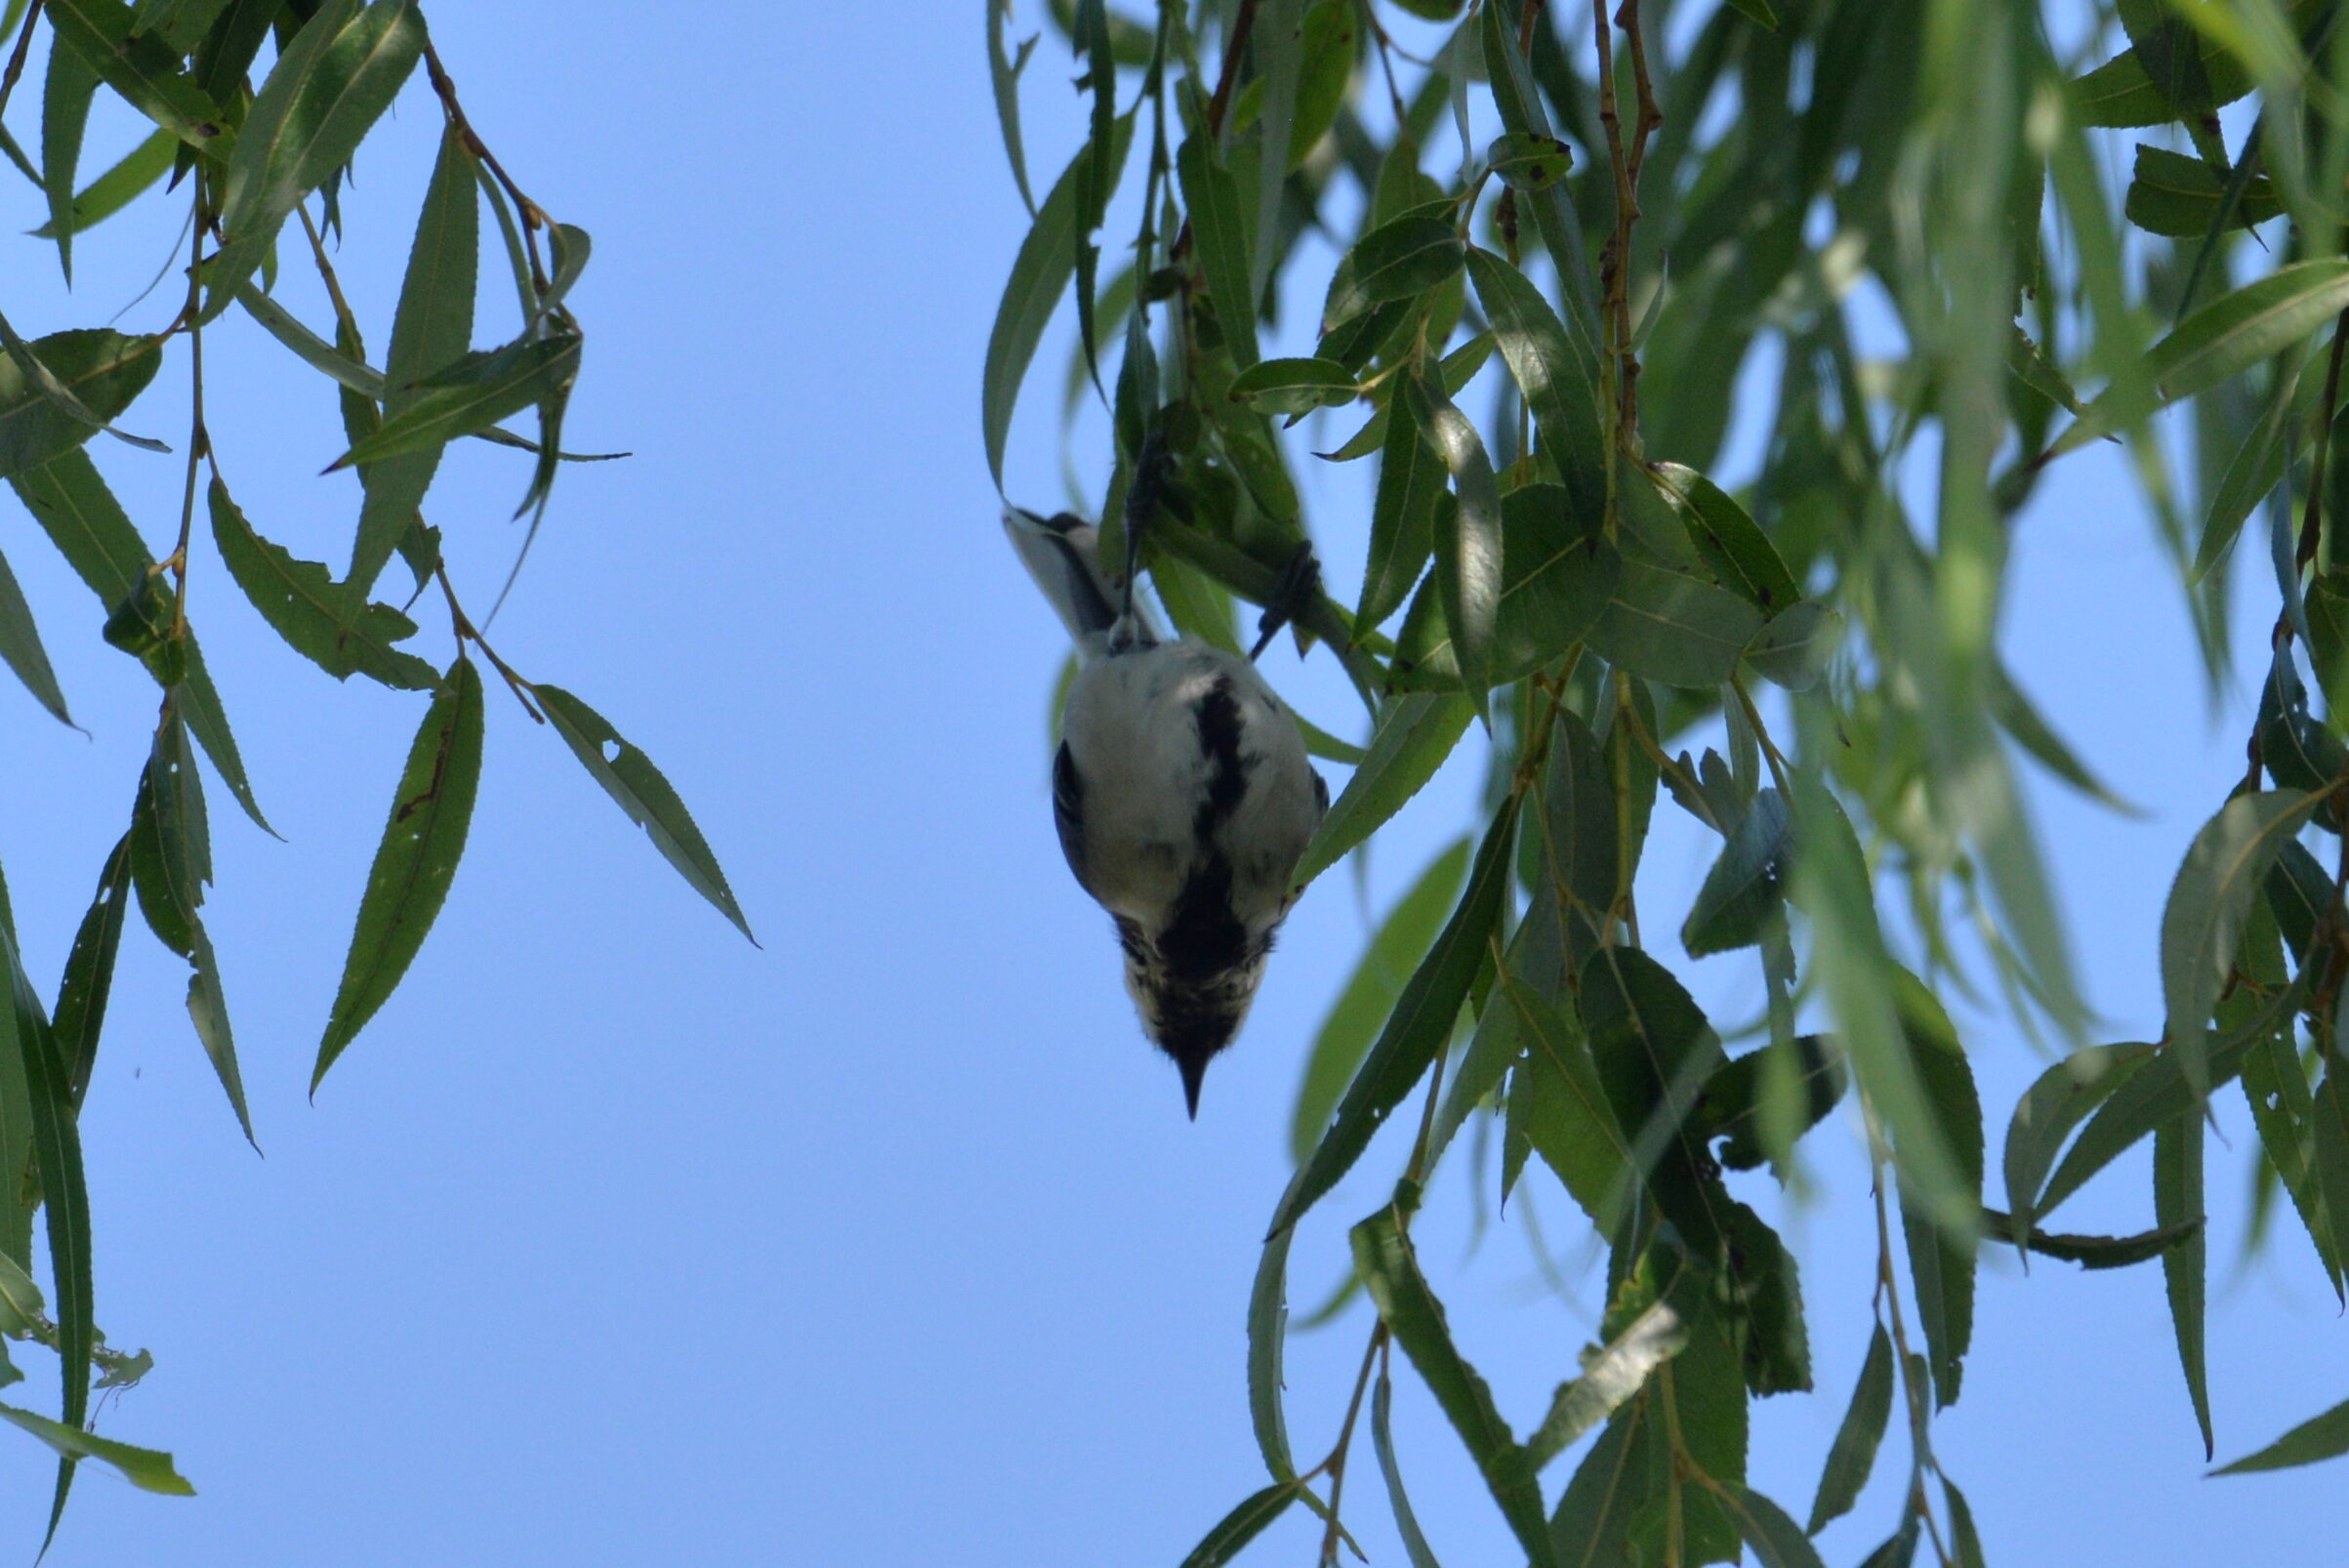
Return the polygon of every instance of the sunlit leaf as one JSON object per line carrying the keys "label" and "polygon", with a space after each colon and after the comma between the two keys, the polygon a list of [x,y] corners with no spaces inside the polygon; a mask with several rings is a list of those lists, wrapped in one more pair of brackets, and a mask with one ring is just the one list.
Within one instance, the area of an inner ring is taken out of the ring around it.
{"label": "sunlit leaf", "polygon": [[21,1408],[0,1404],[0,1418],[40,1439],[68,1461],[92,1459],[107,1464],[142,1491],[174,1496],[194,1496],[196,1490],[177,1472],[172,1455],[120,1442]]}

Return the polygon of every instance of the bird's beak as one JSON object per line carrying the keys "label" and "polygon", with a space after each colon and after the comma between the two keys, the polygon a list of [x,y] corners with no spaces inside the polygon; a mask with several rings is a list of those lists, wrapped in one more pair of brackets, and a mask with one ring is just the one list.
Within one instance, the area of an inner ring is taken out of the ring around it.
{"label": "bird's beak", "polygon": [[1195,1122],[1201,1087],[1208,1062],[1207,1057],[1187,1058],[1177,1060],[1190,1119]]}

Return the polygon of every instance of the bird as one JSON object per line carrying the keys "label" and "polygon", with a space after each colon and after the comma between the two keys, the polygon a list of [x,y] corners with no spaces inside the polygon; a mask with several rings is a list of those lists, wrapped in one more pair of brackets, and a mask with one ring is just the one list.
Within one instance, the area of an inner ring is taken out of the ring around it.
{"label": "bird", "polygon": [[[1246,658],[1194,639],[1164,637],[1133,595],[1140,516],[1129,508],[1128,574],[1114,589],[1100,568],[1097,528],[1069,513],[1051,517],[1008,506],[1002,517],[1014,549],[1077,644],[1080,667],[1066,694],[1051,790],[1059,844],[1078,885],[1110,914],[1124,959],[1126,983],[1147,1037],[1175,1063],[1193,1121],[1207,1065],[1237,1035],[1260,983],[1276,933],[1295,901],[1294,873],[1330,802],[1327,783],[1309,762],[1298,722],[1255,665],[1287,615],[1285,604],[1268,607],[1255,650]],[[1307,549],[1284,577],[1285,601],[1319,586]]]}

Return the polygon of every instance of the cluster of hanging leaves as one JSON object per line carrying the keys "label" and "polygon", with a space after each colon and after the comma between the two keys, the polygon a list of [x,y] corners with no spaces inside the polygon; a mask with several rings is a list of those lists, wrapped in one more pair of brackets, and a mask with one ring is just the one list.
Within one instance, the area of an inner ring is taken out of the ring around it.
{"label": "cluster of hanging leaves", "polygon": [[[186,970],[189,1018],[247,1138],[253,1137],[222,978],[200,911],[214,872],[199,753],[248,819],[269,831],[182,598],[188,573],[218,566],[262,624],[338,681],[357,676],[414,695],[422,710],[317,1051],[312,1089],[397,986],[441,908],[464,847],[483,757],[485,662],[531,721],[552,728],[690,885],[750,934],[717,860],[665,776],[588,704],[556,685],[526,679],[493,651],[461,606],[422,507],[449,442],[481,438],[529,455],[521,513],[542,516],[560,463],[563,419],[584,337],[564,299],[589,259],[589,235],[531,203],[470,125],[413,0],[13,0],[0,22],[0,109],[38,74],[38,160],[0,123],[0,150],[30,185],[19,206],[70,278],[75,242],[135,200],[185,204],[184,294],[156,331],[73,328],[27,341],[0,315],[0,478],[103,605],[104,640],[143,663],[160,690],[150,757],[125,787],[130,811],[53,994],[28,975],[0,887],[0,1337],[54,1349],[63,1378],[57,1418],[0,1403],[0,1415],[61,1455],[51,1534],[80,1460],[101,1459],[148,1491],[191,1492],[167,1456],[95,1435],[90,1393],[137,1381],[148,1360],[108,1348],[93,1309],[90,1214],[76,1117],[91,1076],[129,906]],[[296,557],[238,505],[204,425],[204,334],[259,328],[334,388],[350,444],[330,468],[356,470],[363,494],[347,569]],[[422,63],[444,129],[381,361],[373,363],[329,261],[351,159]],[[142,528],[117,502],[89,447],[101,432],[158,453],[171,448],[114,427],[174,355],[192,377],[195,416],[185,446],[185,499],[173,539],[169,517]],[[21,591],[0,560],[0,655],[51,715],[74,722]],[[473,344],[484,206],[492,215],[519,309],[512,337],[484,350]],[[151,135],[86,182],[79,167],[84,129],[102,88],[153,123]],[[417,621],[375,596],[395,555],[414,583],[407,609],[429,594],[446,606],[454,656],[444,664],[416,650]],[[336,314],[324,329],[307,324],[271,294],[280,267],[315,268]],[[31,1277],[35,1214],[44,1216],[53,1307]],[[21,1379],[0,1340],[0,1386]],[[534,436],[501,423],[535,410]]]}
{"label": "cluster of hanging leaves", "polygon": [[[2338,1294],[2349,1259],[2349,928],[2331,841],[2349,818],[2349,552],[2337,544],[2349,461],[2328,464],[2349,299],[2340,194],[2349,172],[2349,39],[2337,0],[2126,1],[2068,58],[2025,0],[1625,0],[1615,9],[1519,0],[1164,0],[1147,17],[1082,0],[1053,9],[1089,117],[1083,146],[1050,188],[1030,184],[1020,133],[1020,83],[1040,37],[1009,44],[1009,0],[989,0],[989,53],[1007,152],[1034,224],[1013,264],[984,363],[984,448],[999,485],[1020,384],[1063,299],[1079,326],[1067,406],[1099,388],[1113,416],[1103,560],[1138,523],[1153,587],[1184,634],[1234,647],[1233,598],[1266,603],[1307,533],[1298,465],[1377,463],[1359,598],[1301,605],[1298,629],[1340,660],[1371,716],[1364,748],[1308,729],[1315,752],[1353,768],[1298,872],[1305,883],[1371,840],[1481,721],[1493,741],[1481,832],[1443,850],[1392,909],[1311,1050],[1295,1116],[1296,1176],[1275,1209],[1249,1315],[1248,1397],[1270,1482],[1213,1528],[1188,1561],[1220,1564],[1292,1506],[1326,1520],[1325,1561],[1345,1536],[1333,1506],[1354,1418],[1327,1461],[1300,1468],[1288,1438],[1281,1377],[1290,1240],[1401,1107],[1412,1135],[1392,1199],[1351,1228],[1354,1276],[1379,1312],[1356,1389],[1412,1562],[1436,1560],[1409,1507],[1387,1422],[1391,1346],[1425,1380],[1531,1563],[1818,1563],[1810,1536],[1855,1505],[1897,1405],[1907,1419],[1911,1479],[1871,1565],[1984,1560],[1964,1496],[1933,1456],[1932,1420],[1960,1397],[1980,1247],[1999,1243],[2099,1268],[2159,1264],[2205,1452],[2204,1148],[2207,1098],[2239,1080],[2258,1130],[2262,1192],[2286,1194]],[[2188,847],[2161,925],[2162,1040],[2094,1046],[2015,773],[2020,759],[2121,807],[2032,706],[1994,644],[2008,528],[2049,464],[2100,438],[2125,442],[2216,673],[2225,651],[2223,564],[2254,514],[2268,520],[2283,606],[2248,774]],[[1463,1125],[1497,1122],[1504,1194],[1540,1157],[1608,1250],[1603,1336],[1531,1428],[1511,1424],[1455,1342],[1410,1236],[1422,1190]],[[1795,1260],[1724,1172],[1791,1169],[1805,1132],[1848,1101],[1869,1140],[1884,1252],[1864,1369],[1804,1521],[1745,1486],[1749,1402],[1813,1385]],[[1937,995],[1987,964],[2022,1024],[2069,1047],[2007,1117],[2003,1210],[1989,1206],[1985,1121],[1965,1045]],[[2062,1235],[2045,1224],[2092,1175],[2150,1141],[2153,1225],[2131,1237]],[[1685,911],[1639,907],[1633,886],[1660,806],[1717,835],[1717,859]],[[1757,964],[1768,1003],[1736,1055],[1675,971],[1717,953]],[[1783,350],[1751,480],[1716,483],[1741,368],[1765,339]],[[2349,1451],[2349,1404],[2230,1468],[2297,1465]],[[1309,456],[1282,433],[1314,409],[1351,413],[1352,434]],[[2105,186],[2101,142],[2144,127],[2124,197]],[[1103,276],[1111,200],[1138,184],[1137,230]],[[2163,443],[2190,430],[2200,498],[2182,500]],[[1893,358],[1856,342],[1864,309],[1898,329]],[[1301,265],[1309,235],[1340,251],[1326,279]],[[1562,1485],[1545,1472],[1589,1436]]]}

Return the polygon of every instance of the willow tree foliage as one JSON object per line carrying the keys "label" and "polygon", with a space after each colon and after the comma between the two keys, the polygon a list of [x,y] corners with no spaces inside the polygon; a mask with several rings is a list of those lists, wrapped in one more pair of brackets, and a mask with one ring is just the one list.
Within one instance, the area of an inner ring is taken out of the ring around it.
{"label": "willow tree foliage", "polygon": [[[565,297],[589,260],[589,234],[533,203],[471,123],[413,0],[12,0],[0,21],[0,117],[21,89],[38,101],[37,158],[0,118],[0,150],[25,181],[11,208],[35,234],[17,265],[72,265],[75,248],[105,244],[104,222],[135,201],[174,204],[186,214],[165,287],[120,313],[152,317],[149,331],[82,325],[27,339],[0,313],[0,473],[21,505],[4,529],[9,549],[45,539],[99,598],[105,640],[142,662],[158,688],[150,758],[122,784],[126,828],[104,862],[54,990],[27,974],[3,888],[0,904],[0,1386],[21,1380],[5,1341],[54,1350],[63,1385],[56,1416],[0,1402],[0,1416],[60,1453],[52,1534],[80,1460],[104,1461],[149,1491],[189,1492],[169,1456],[95,1434],[90,1394],[137,1382],[149,1361],[109,1346],[98,1328],[79,1109],[89,1085],[129,908],[186,970],[189,1019],[247,1138],[252,1135],[222,976],[200,911],[213,872],[201,756],[245,817],[268,829],[185,606],[190,578],[201,574],[223,637],[268,632],[339,681],[356,675],[416,696],[421,721],[364,889],[341,984],[322,1028],[311,1088],[386,1002],[427,936],[462,856],[481,764],[487,686],[504,685],[528,720],[553,731],[696,889],[749,934],[719,864],[663,774],[586,702],[501,658],[462,603],[423,507],[448,443],[477,438],[519,451],[521,509],[536,529],[561,464],[560,430],[584,338]],[[338,399],[349,445],[329,470],[356,470],[360,498],[347,568],[296,557],[239,506],[225,475],[284,460],[277,451],[219,452],[206,430],[205,341],[229,331],[267,334],[289,353],[283,370]],[[420,65],[442,130],[396,306],[376,362],[332,268],[352,159]],[[22,592],[0,559],[0,658],[58,721],[74,722]],[[115,499],[99,460],[185,465],[178,516],[135,520]],[[169,362],[190,380],[192,420],[178,447],[117,427]],[[80,169],[85,130],[102,90],[152,123],[151,135],[95,177]],[[315,269],[335,316],[309,325],[271,294],[281,268]],[[448,629],[445,662],[406,612],[428,598]],[[478,301],[486,208],[490,296],[512,289],[515,313]],[[35,1228],[46,1233],[47,1292],[36,1285]],[[475,348],[476,303],[501,338]],[[467,586],[476,608],[504,595],[493,582]],[[532,410],[531,435],[502,423]]]}
{"label": "willow tree foliage", "polygon": [[[1373,839],[1475,727],[1491,736],[1482,830],[1403,896],[1305,1065],[1296,1176],[1274,1207],[1252,1302],[1246,1393],[1269,1480],[1197,1545],[1192,1563],[1225,1562],[1286,1508],[1319,1512],[1336,1557],[1364,1414],[1407,1550],[1425,1565],[1385,1418],[1394,1349],[1426,1383],[1532,1564],[1817,1563],[1808,1536],[1854,1505],[1897,1408],[1912,1478],[1872,1564],[1983,1560],[1964,1496],[1934,1460],[1933,1420],[1960,1397],[1982,1247],[2160,1271],[2205,1447],[2205,1114],[2209,1095],[2246,1096],[2265,1186],[2305,1229],[2336,1294],[2349,1257],[2349,1044],[2336,1031],[2348,967],[2349,560],[2339,542],[2349,462],[2328,462],[2349,324],[2342,191],[2349,173],[2349,36],[2337,0],[2139,0],[2040,9],[2017,0],[1163,0],[1151,15],[1077,0],[1051,19],[1075,57],[1083,145],[1051,183],[1024,167],[1019,102],[1045,70],[990,3],[989,51],[1007,150],[1035,222],[1012,266],[984,364],[984,446],[999,484],[1018,392],[1055,309],[1074,296],[1078,392],[1102,392],[1110,450],[1074,453],[1114,560],[1137,524],[1156,597],[1186,634],[1231,645],[1234,598],[1263,603],[1308,530],[1305,467],[1373,464],[1366,555],[1297,621],[1344,670],[1369,714],[1365,746],[1309,737],[1350,772],[1298,874],[1310,881]],[[2010,523],[2052,465],[2101,439],[2126,445],[2213,666],[2224,657],[2222,569],[2246,525],[2269,534],[2278,595],[2272,660],[2242,783],[2186,846],[2161,926],[2162,1039],[2094,1045],[2017,777],[2024,759],[2092,796],[2104,788],[2027,701],[1996,643]],[[1605,1324],[1538,1424],[1513,1426],[1459,1348],[1412,1239],[1422,1192],[1464,1126],[1498,1124],[1502,1189],[1545,1166],[1607,1253]],[[1814,1499],[1771,1502],[1746,1486],[1749,1403],[1813,1387],[1795,1260],[1723,1173],[1796,1167],[1805,1134],[1841,1103],[1863,1128],[1875,1174],[1875,1329]],[[1337,1220],[1376,1313],[1343,1426],[1326,1457],[1293,1448],[1282,1396],[1288,1249],[1298,1226]],[[2019,1020],[2064,1052],[2015,1106],[1984,1106],[1946,998],[1994,974]],[[2150,1141],[2155,1227],[2135,1236],[2069,1236],[2048,1227],[2090,1176]],[[1716,861],[1686,908],[1635,896],[1656,813],[1683,811],[1716,839]],[[1714,953],[1754,965],[1768,1003],[1735,1054],[1681,977]],[[2349,1451],[2348,1404],[2230,1467],[2297,1465]],[[1358,1161],[1394,1176],[1391,1199],[1368,1216],[1321,1212]],[[1316,408],[1352,414],[1342,444],[1307,456],[1288,428]],[[1741,482],[1718,483],[1733,417],[1760,433]],[[1985,1126],[2006,1130],[1994,1179]]]}

